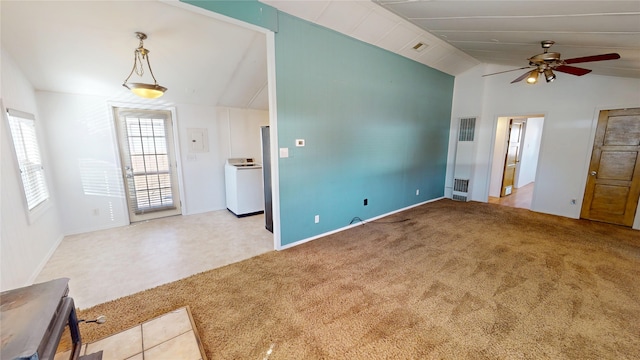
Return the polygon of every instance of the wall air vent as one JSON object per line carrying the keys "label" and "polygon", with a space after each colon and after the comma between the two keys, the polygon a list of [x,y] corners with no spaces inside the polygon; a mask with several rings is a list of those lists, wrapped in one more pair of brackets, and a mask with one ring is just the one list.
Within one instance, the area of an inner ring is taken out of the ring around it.
{"label": "wall air vent", "polygon": [[458,141],[474,141],[475,126],[476,118],[460,118],[460,128]]}
{"label": "wall air vent", "polygon": [[415,51],[420,52],[427,48],[429,46],[422,42],[419,42],[412,47]]}
{"label": "wall air vent", "polygon": [[454,179],[454,186],[453,190],[459,192],[468,192],[469,179]]}

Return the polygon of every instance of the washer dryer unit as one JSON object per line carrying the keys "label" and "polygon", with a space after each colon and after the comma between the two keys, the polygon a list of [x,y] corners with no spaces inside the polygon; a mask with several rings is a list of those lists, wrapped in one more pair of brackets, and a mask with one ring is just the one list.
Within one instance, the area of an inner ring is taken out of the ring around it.
{"label": "washer dryer unit", "polygon": [[264,212],[264,192],[262,176],[262,165],[255,162],[253,158],[229,158],[225,165],[226,206],[228,210],[238,217],[248,216]]}

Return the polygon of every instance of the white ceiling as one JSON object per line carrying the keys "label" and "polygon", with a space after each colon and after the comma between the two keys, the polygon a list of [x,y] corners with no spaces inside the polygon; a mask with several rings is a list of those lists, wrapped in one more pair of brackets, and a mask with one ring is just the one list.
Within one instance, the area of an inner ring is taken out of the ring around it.
{"label": "white ceiling", "polygon": [[[23,1],[1,0],[0,4],[2,45],[38,90],[106,96],[125,99],[131,95],[121,85],[133,66],[133,51],[139,44],[133,33],[140,31],[147,33],[146,48],[150,50],[151,65],[159,83],[169,89],[162,100],[166,102],[214,105],[262,109],[267,109],[266,41],[263,33],[221,20],[221,16],[173,0],[99,1]],[[526,58],[541,52],[539,41],[548,39],[557,41],[551,51],[561,52],[563,59],[618,51],[622,57],[618,60],[579,64],[597,74],[640,78],[640,1],[398,1],[376,0],[293,1],[261,0],[283,11],[423,63],[452,75],[457,75],[482,62],[518,67],[527,66]],[[427,45],[421,52],[412,48],[419,41]],[[509,82],[513,74],[505,74],[505,78]]]}
{"label": "white ceiling", "polygon": [[[171,103],[188,103],[262,109],[268,109],[267,96],[266,43],[265,34],[210,17],[216,14],[204,11],[194,12],[186,5],[175,2],[145,1],[0,1],[2,46],[11,56],[37,90],[108,96],[119,100],[136,99],[121,85],[133,67],[134,49],[138,47],[135,31],[145,32],[148,36],[143,45],[150,51],[149,60],[158,83],[169,89],[160,100]],[[131,82],[136,82],[134,73]]]}
{"label": "white ceiling", "polygon": [[[282,11],[306,20],[323,26],[422,63],[452,75],[458,75],[481,62],[453,46],[371,1],[365,0],[356,1],[342,0],[260,0]],[[419,42],[429,45],[422,51],[416,51],[412,47]]]}
{"label": "white ceiling", "polygon": [[[349,1],[340,0],[322,1],[260,0],[283,11],[418,61],[452,75],[457,75],[479,63],[489,63],[507,65],[516,68],[528,65],[527,58],[542,52],[541,40],[552,40],[556,42],[551,51],[562,53],[562,59],[616,52],[622,56],[620,60],[584,63],[579,66],[593,70],[594,74],[640,78],[640,1],[454,1],[450,0],[434,1],[399,0]],[[412,48],[419,42],[426,44],[426,48],[419,52]]]}

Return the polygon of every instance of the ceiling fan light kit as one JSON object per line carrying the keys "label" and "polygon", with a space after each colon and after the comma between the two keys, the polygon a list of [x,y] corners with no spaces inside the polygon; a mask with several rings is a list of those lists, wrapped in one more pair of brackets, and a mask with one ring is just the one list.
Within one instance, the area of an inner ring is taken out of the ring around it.
{"label": "ceiling fan light kit", "polygon": [[590,73],[592,70],[566,65],[571,64],[619,59],[620,55],[616,53],[603,54],[563,60],[561,58],[561,54],[556,52],[548,52],[549,48],[556,42],[549,40],[545,40],[540,43],[545,52],[533,56],[528,59],[530,65],[521,68],[504,71],[483,75],[483,76],[489,76],[523,69],[534,68],[512,81],[511,83],[515,83],[525,79],[528,84],[536,84],[540,73],[542,73],[547,83],[554,81],[557,78],[553,70],[577,76],[581,76]]}
{"label": "ceiling fan light kit", "polygon": [[556,76],[551,69],[545,69],[544,72],[546,82],[551,82],[556,79]]}
{"label": "ceiling fan light kit", "polygon": [[527,83],[529,84],[533,84],[537,83],[538,77],[539,75],[538,70],[532,70],[526,80]]}
{"label": "ceiling fan light kit", "polygon": [[[146,33],[136,32],[136,36],[139,40],[139,47],[134,50],[134,62],[133,67],[127,78],[124,81],[122,85],[136,95],[145,98],[152,99],[160,97],[167,91],[167,88],[158,84],[150,65],[149,54],[150,51],[144,48],[143,42],[147,37]],[[144,66],[145,60],[150,74],[155,84],[137,83],[128,83],[129,80],[134,72],[141,77],[144,73]]]}

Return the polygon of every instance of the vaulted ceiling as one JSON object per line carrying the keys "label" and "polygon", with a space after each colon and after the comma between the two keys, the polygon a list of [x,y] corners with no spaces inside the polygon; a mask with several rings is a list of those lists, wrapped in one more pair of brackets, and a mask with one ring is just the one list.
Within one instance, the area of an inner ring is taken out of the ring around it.
{"label": "vaulted ceiling", "polygon": [[556,42],[551,51],[562,53],[564,59],[616,52],[622,56],[620,60],[586,63],[580,65],[592,70],[594,74],[640,78],[640,1],[427,1],[405,0],[346,1],[338,0],[311,1],[262,0],[278,9],[418,61],[452,75],[456,75],[480,63],[500,64],[516,67],[528,66],[528,58],[542,52],[540,41],[551,40]]}
{"label": "vaulted ceiling", "polygon": [[[176,1],[24,1],[2,0],[0,4],[2,46],[37,90],[105,96],[127,99],[128,93],[121,85],[133,66],[133,51],[139,45],[134,33],[139,30],[148,34],[144,44],[150,51],[151,65],[159,83],[170,88],[161,101],[264,109],[268,108],[265,34],[225,21],[219,16]],[[595,74],[640,78],[640,1],[397,1],[393,0],[355,1],[261,0],[280,10],[399,54],[453,75],[459,74],[480,63],[492,63],[515,67],[526,66],[528,57],[541,52],[540,40],[556,40],[553,50],[567,58],[612,52],[618,52],[623,58],[617,60],[580,64]],[[502,75],[507,83],[518,73]]]}
{"label": "vaulted ceiling", "polygon": [[[206,11],[194,12],[191,7],[175,1],[14,1],[0,0],[2,45],[37,90],[79,94],[108,96],[124,102],[135,98],[121,85],[133,67],[134,52],[139,42],[135,35],[138,31],[148,34],[143,46],[150,51],[149,57],[152,69],[159,84],[169,89],[159,102],[220,105],[244,108],[267,109],[267,90],[266,43],[265,34],[209,16]],[[153,82],[146,73],[143,79]]]}

